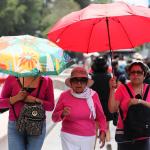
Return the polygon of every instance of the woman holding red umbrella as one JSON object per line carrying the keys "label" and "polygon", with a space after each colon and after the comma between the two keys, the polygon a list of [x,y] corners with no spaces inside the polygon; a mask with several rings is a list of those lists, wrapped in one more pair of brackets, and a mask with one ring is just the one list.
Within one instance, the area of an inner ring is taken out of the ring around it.
{"label": "woman holding red umbrella", "polygon": [[[116,139],[118,143],[118,150],[134,150],[132,149],[139,150],[149,150],[150,148],[150,143],[149,136],[143,136],[136,138],[128,138],[124,133],[125,121],[128,111],[129,110],[131,106],[138,106],[138,104],[140,104],[144,106],[146,106],[147,109],[150,109],[150,93],[149,89],[147,92],[148,85],[143,82],[145,78],[147,72],[147,68],[144,63],[140,62],[134,62],[130,64],[128,69],[128,73],[130,80],[131,81],[127,83],[126,86],[122,84],[116,89],[117,83],[116,84],[116,79],[115,77],[110,80],[110,96],[109,100],[108,105],[110,112],[120,112],[120,116],[119,116],[117,125],[118,133],[118,134],[120,138]],[[145,93],[147,93],[146,97],[145,94]],[[133,97],[130,96],[133,95]],[[128,88],[125,87],[127,86]],[[138,113],[137,116],[138,118]],[[142,116],[145,117],[147,116]],[[139,97],[140,95],[140,99]]]}

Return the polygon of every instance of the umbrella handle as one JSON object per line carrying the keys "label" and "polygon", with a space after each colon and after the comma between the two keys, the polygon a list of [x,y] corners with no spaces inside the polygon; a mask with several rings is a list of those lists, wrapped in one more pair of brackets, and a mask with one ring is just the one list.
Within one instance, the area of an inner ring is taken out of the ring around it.
{"label": "umbrella handle", "polygon": [[110,50],[110,61],[112,69],[112,77],[115,76],[114,67],[113,68],[112,61],[113,61],[112,58],[112,50]]}

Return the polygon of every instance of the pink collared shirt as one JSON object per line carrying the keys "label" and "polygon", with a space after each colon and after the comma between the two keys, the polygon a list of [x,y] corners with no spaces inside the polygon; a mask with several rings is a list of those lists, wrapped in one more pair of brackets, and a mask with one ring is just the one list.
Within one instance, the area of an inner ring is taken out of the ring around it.
{"label": "pink collared shirt", "polygon": [[[128,104],[130,100],[130,96],[127,91],[124,85],[122,83],[118,88],[115,93],[115,99],[120,102],[120,107],[123,113],[123,118],[125,118],[127,114],[128,108]],[[123,124],[121,116],[119,115],[117,126],[117,128],[123,129],[122,128],[124,127]],[[135,97],[135,93],[132,87],[131,82],[130,82],[127,84],[133,96]],[[150,102],[150,92],[149,90],[146,100],[148,102]],[[148,84],[144,84],[143,91],[143,95],[144,95],[147,85]]]}
{"label": "pink collared shirt", "polygon": [[[20,85],[19,85],[17,80],[16,77],[12,76],[8,76],[8,77],[5,82],[2,89],[1,93],[0,104],[0,108],[9,108],[9,120],[14,121],[12,120],[16,120],[15,116],[14,115],[14,111],[13,113],[12,107],[9,102],[11,96],[15,96],[21,89]],[[38,99],[39,98],[43,100],[43,106],[46,111],[52,111],[54,108],[54,93],[52,80],[48,77],[39,77],[43,80],[40,91]],[[14,105],[15,111],[17,116],[19,116],[19,114],[24,104],[23,102],[18,102]],[[38,88],[36,88],[30,95],[37,97],[36,96],[36,95]]]}
{"label": "pink collared shirt", "polygon": [[[55,123],[56,122],[62,121],[62,126],[61,131],[72,134],[83,136],[92,136],[96,134],[96,129],[95,120],[92,118],[90,118],[90,110],[85,99],[77,98],[72,95],[70,90],[67,90],[60,95],[58,102],[54,111],[52,115],[52,119]],[[106,124],[106,119],[97,93],[95,91],[95,93],[92,97],[93,99],[96,112],[96,121],[98,122],[100,130],[106,132],[107,125]],[[62,119],[61,116],[64,107],[70,107],[70,115]]]}

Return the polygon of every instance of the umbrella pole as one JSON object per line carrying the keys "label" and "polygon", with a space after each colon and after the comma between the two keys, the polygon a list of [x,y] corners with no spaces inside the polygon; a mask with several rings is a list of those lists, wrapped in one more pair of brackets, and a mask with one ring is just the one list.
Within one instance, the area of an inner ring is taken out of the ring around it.
{"label": "umbrella pole", "polygon": [[23,79],[23,83],[22,87],[24,90],[24,76]]}
{"label": "umbrella pole", "polygon": [[108,35],[108,40],[110,52],[111,64],[113,77],[114,75],[114,69],[112,65],[112,49],[110,40],[110,36],[109,23],[108,17],[106,17],[106,21],[107,29],[108,33],[107,31]]}

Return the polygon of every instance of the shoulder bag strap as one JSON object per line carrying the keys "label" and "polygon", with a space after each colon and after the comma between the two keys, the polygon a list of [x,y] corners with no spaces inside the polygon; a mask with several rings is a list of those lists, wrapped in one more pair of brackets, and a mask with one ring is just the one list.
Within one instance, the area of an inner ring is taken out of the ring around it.
{"label": "shoulder bag strap", "polygon": [[[36,97],[40,96],[39,95],[39,94],[43,80],[43,78],[41,77],[39,85],[38,90]],[[20,81],[19,78],[16,77],[17,80],[21,88],[23,88],[23,86]]]}
{"label": "shoulder bag strap", "polygon": [[[146,100],[147,96],[149,91],[150,85],[148,85],[144,94],[143,100]],[[131,98],[133,98],[133,96],[129,88],[125,83],[124,85],[126,88]],[[123,113],[120,107],[119,108],[120,114],[123,121]]]}
{"label": "shoulder bag strap", "polygon": [[148,85],[144,94],[143,100],[146,100],[147,96],[149,91],[150,85]]}
{"label": "shoulder bag strap", "polygon": [[[20,81],[20,80],[17,76],[16,79],[18,83],[22,89],[24,88]],[[23,82],[24,82],[24,78],[23,77]],[[24,84],[24,83],[23,83],[23,84]]]}
{"label": "shoulder bag strap", "polygon": [[124,85],[130,96],[130,98],[134,98],[134,97],[131,92],[128,86],[126,85],[128,84],[124,84]]}
{"label": "shoulder bag strap", "polygon": [[39,95],[41,87],[43,80],[43,78],[41,77],[38,89],[36,97],[39,97]]}
{"label": "shoulder bag strap", "polygon": [[[38,89],[36,96],[37,98],[39,95],[40,91],[43,80],[43,78],[41,77]],[[18,118],[15,111],[14,105],[10,105],[12,106],[12,108],[16,121]],[[21,87],[22,87],[22,85],[19,79],[17,77],[17,80]]]}
{"label": "shoulder bag strap", "polygon": [[[130,98],[133,98],[133,96],[128,86],[126,85],[128,84],[123,84],[125,87],[127,91],[130,96]],[[122,121],[123,119],[124,121],[122,109],[119,107],[119,110]]]}

